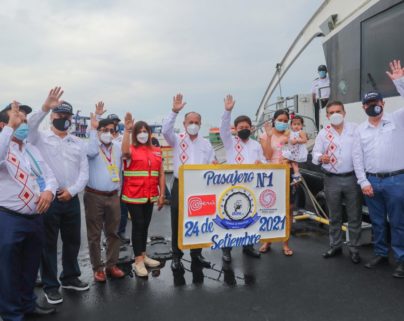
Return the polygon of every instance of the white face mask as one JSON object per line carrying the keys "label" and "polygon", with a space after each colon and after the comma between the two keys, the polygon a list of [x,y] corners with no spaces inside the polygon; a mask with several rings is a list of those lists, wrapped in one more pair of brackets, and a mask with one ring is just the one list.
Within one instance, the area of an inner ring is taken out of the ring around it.
{"label": "white face mask", "polygon": [[137,135],[136,137],[139,143],[144,144],[148,141],[149,135],[147,132],[142,132],[138,134]]}
{"label": "white face mask", "polygon": [[338,113],[336,113],[332,114],[329,118],[329,119],[332,125],[338,126],[339,125],[344,121],[344,116],[342,114]]}
{"label": "white face mask", "polygon": [[107,144],[107,145],[111,143],[113,139],[113,137],[110,132],[105,132],[107,133],[101,133],[100,135],[100,139],[102,143]]}
{"label": "white face mask", "polygon": [[186,130],[188,134],[193,136],[198,134],[198,133],[200,129],[200,127],[198,125],[194,124],[190,124],[186,129]]}

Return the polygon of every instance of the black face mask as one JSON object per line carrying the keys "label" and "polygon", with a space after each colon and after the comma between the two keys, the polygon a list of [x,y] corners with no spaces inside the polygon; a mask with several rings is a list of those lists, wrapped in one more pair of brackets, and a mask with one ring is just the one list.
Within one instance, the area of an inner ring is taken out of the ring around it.
{"label": "black face mask", "polygon": [[376,104],[370,104],[365,110],[366,114],[371,117],[376,117],[380,115],[383,111],[383,107]]}
{"label": "black face mask", "polygon": [[65,118],[61,118],[59,119],[54,119],[52,123],[55,128],[60,131],[64,131],[68,130],[68,129],[71,125],[71,120]]}
{"label": "black face mask", "polygon": [[247,129],[243,129],[239,131],[238,130],[237,134],[239,138],[243,140],[248,139],[251,134],[251,130]]}

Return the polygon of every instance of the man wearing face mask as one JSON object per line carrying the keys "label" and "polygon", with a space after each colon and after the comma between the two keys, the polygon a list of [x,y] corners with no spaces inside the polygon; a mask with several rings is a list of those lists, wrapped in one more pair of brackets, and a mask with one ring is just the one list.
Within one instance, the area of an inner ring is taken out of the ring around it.
{"label": "man wearing face mask", "polygon": [[[91,121],[90,140],[88,146],[87,154],[89,161],[89,180],[84,192],[84,202],[86,213],[86,218],[87,234],[91,264],[93,268],[95,282],[106,282],[106,274],[112,278],[123,278],[125,273],[116,266],[119,256],[120,240],[117,233],[120,220],[120,196],[121,149],[119,145],[113,143],[113,134],[115,131],[115,126],[113,121],[108,119],[97,121],[95,115],[91,113]],[[106,237],[106,270],[101,259],[101,245],[100,247],[102,229]]]}
{"label": "man wearing face mask", "polygon": [[43,220],[43,214],[49,207],[56,192],[57,184],[55,177],[36,148],[25,141],[29,131],[26,121],[26,115],[30,113],[32,109],[28,106],[14,102],[1,111],[2,121],[6,124],[0,134],[0,253],[1,270],[0,275],[0,319],[7,321],[19,321],[24,319],[24,314],[31,314],[42,315],[54,313],[55,309],[42,307],[37,304],[34,288],[39,267],[44,235]]}
{"label": "man wearing face mask", "polygon": [[[171,192],[171,215],[172,243],[173,259],[171,267],[174,271],[184,270],[181,260],[183,253],[178,247],[178,180],[178,171],[180,166],[184,164],[209,164],[215,162],[215,157],[213,148],[208,140],[198,135],[201,124],[201,115],[195,112],[190,112],[185,115],[183,124],[186,131],[177,135],[174,131],[174,126],[177,115],[184,108],[185,104],[182,94],[177,94],[173,99],[173,103],[172,112],[164,119],[163,123],[162,132],[166,140],[173,149],[174,181]],[[210,263],[202,255],[202,249],[191,249],[191,257],[194,263],[198,263],[205,267],[210,267]]]}
{"label": "man wearing face mask", "polygon": [[[389,248],[387,241],[387,217],[391,230],[391,246],[395,259],[398,264],[393,274],[396,278],[404,278],[404,221],[403,217],[404,209],[404,159],[403,155],[404,145],[404,107],[390,114],[384,112],[385,105],[381,93],[371,92],[364,95],[362,102],[364,111],[368,116],[368,120],[358,126],[355,137],[353,152],[354,165],[356,174],[367,204],[372,224],[374,239],[374,257],[364,266],[370,269],[383,263],[387,263]],[[390,63],[391,71],[386,73],[393,82],[401,96],[404,97],[404,71],[399,60],[395,60]]]}
{"label": "man wearing face mask", "polygon": [[[237,136],[233,137],[231,130],[231,112],[235,105],[235,101],[231,95],[227,95],[224,101],[225,108],[220,127],[220,136],[226,152],[227,164],[253,164],[266,163],[266,161],[261,146],[257,141],[250,139],[252,124],[251,119],[247,116],[239,116],[234,120],[234,124]],[[259,258],[261,253],[255,249],[253,245],[247,245],[243,247],[243,253],[252,257]],[[231,247],[222,248],[223,255],[222,257],[225,262],[231,262]]]}
{"label": "man wearing face mask", "polygon": [[338,101],[332,101],[327,104],[326,109],[326,113],[330,123],[323,128],[317,136],[312,154],[312,162],[317,165],[321,164],[324,175],[324,189],[330,217],[329,235],[330,247],[323,255],[324,258],[330,258],[342,253],[343,237],[342,225],[343,207],[344,202],[348,219],[349,242],[348,246],[352,262],[357,264],[361,261],[358,249],[361,231],[362,200],[360,191],[354,171],[352,153],[353,144],[357,125],[349,122],[344,121],[345,113],[344,105]]}
{"label": "man wearing face mask", "polygon": [[327,74],[328,71],[326,65],[319,65],[318,70],[319,78],[317,78],[313,81],[312,88],[312,97],[314,105],[315,111],[315,120],[318,131],[319,129],[319,119],[320,109],[325,107],[328,102],[330,94],[330,82],[329,78]]}
{"label": "man wearing face mask", "polygon": [[[77,259],[80,247],[81,212],[78,195],[84,188],[88,181],[88,167],[87,152],[84,142],[80,139],[68,133],[73,113],[72,107],[69,103],[59,100],[63,93],[60,87],[55,87],[50,92],[41,109],[32,115],[28,122],[30,129],[28,140],[34,144],[41,152],[45,160],[54,173],[58,183],[58,190],[57,195],[48,211],[44,216],[46,242],[42,257],[41,268],[45,297],[50,304],[58,304],[64,300],[59,292],[60,284],[57,277],[57,242],[60,231],[63,244],[62,255],[62,265],[63,269],[60,276],[60,280],[63,288],[79,291],[89,290],[89,285],[78,278],[81,274]],[[40,124],[51,110],[52,129],[42,132],[38,130]]]}

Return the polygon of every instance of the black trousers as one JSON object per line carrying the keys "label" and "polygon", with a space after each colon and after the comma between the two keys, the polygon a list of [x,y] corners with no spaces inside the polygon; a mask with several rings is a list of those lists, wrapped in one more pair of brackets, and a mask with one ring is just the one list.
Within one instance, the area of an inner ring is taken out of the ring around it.
{"label": "black trousers", "polygon": [[320,109],[325,108],[328,102],[328,99],[318,99],[314,102],[315,112],[315,121],[317,130],[319,131],[320,121],[319,119],[320,115]]}
{"label": "black trousers", "polygon": [[[172,240],[172,249],[174,258],[180,258],[183,256],[183,252],[178,248],[178,228],[179,206],[179,198],[178,179],[175,177],[171,192],[171,218]],[[191,257],[199,256],[202,252],[202,249],[193,249],[189,252],[191,252]]]}
{"label": "black trousers", "polygon": [[61,202],[56,198],[51,204],[50,208],[44,215],[45,237],[45,244],[42,255],[41,265],[42,279],[45,290],[51,288],[59,288],[60,284],[57,277],[57,246],[59,231],[61,235],[62,244],[62,265],[63,269],[60,275],[61,282],[74,278],[79,277],[81,273],[78,262],[78,257],[81,240],[81,212],[79,199],[77,195],[67,202]]}
{"label": "black trousers", "polygon": [[143,252],[146,252],[146,248],[148,233],[148,229],[151,221],[153,209],[153,203],[148,202],[144,204],[127,204],[128,209],[131,216],[132,224],[132,241],[133,249],[135,257],[141,256]]}

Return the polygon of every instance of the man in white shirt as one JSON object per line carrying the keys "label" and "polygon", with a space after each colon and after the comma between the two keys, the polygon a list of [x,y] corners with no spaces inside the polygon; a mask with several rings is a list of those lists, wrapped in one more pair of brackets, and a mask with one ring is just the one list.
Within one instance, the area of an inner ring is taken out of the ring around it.
{"label": "man in white shirt", "polygon": [[33,110],[28,106],[14,102],[0,112],[3,116],[2,121],[7,124],[0,129],[0,219],[0,260],[1,264],[0,281],[0,319],[7,321],[22,321],[25,314],[32,314],[41,315],[54,313],[55,309],[51,309],[39,306],[36,302],[34,287],[39,268],[41,254],[44,241],[43,214],[49,207],[56,192],[57,182],[52,172],[44,161],[39,151],[33,146],[25,142],[29,131],[26,121],[26,116]]}
{"label": "man in white shirt", "polygon": [[[384,113],[385,104],[380,93],[372,92],[364,95],[362,102],[364,111],[368,116],[368,120],[359,125],[356,132],[353,152],[354,168],[368,207],[373,229],[374,241],[374,257],[364,266],[372,268],[382,263],[387,263],[389,248],[387,241],[387,217],[391,231],[391,247],[395,258],[398,264],[393,274],[396,278],[404,278],[404,157],[403,153],[404,147],[404,107],[392,113]],[[404,71],[399,60],[395,60],[390,63],[391,72],[386,72],[403,98],[404,96]]]}
{"label": "man in white shirt", "polygon": [[[163,121],[162,132],[166,140],[173,149],[174,182],[172,187],[171,196],[171,216],[172,242],[173,260],[171,265],[172,271],[183,271],[183,267],[181,260],[183,253],[178,247],[178,202],[178,175],[179,167],[184,164],[209,164],[215,161],[214,151],[209,141],[198,135],[201,124],[201,115],[195,112],[190,112],[185,115],[183,124],[186,131],[177,135],[174,131],[174,126],[177,115],[184,108],[185,104],[182,94],[177,94],[173,99],[173,106],[172,111]],[[204,267],[210,267],[210,263],[202,255],[202,249],[191,249],[191,257],[194,263],[198,263]]]}
{"label": "man in white shirt", "polygon": [[[28,140],[34,144],[41,152],[45,160],[54,173],[58,183],[58,190],[57,195],[50,208],[44,216],[45,232],[46,240],[41,263],[42,281],[44,285],[45,296],[50,304],[62,303],[63,299],[58,290],[60,286],[57,276],[57,239],[60,231],[63,244],[62,257],[62,264],[63,270],[60,275],[60,279],[63,288],[79,291],[88,290],[89,285],[78,278],[81,274],[77,259],[80,247],[81,212],[78,195],[86,186],[88,179],[88,166],[87,153],[84,142],[79,138],[68,133],[73,113],[72,107],[69,103],[59,100],[63,92],[59,86],[51,90],[40,111],[33,113],[28,122],[30,129]],[[51,112],[52,129],[42,132],[38,131],[40,123]]]}
{"label": "man in white shirt", "polygon": [[319,78],[315,79],[312,84],[312,99],[314,104],[315,112],[315,120],[318,131],[319,129],[319,119],[320,109],[325,107],[327,105],[330,95],[330,80],[327,74],[328,72],[326,65],[319,65],[318,70]]}
{"label": "man in white shirt", "polygon": [[[224,105],[225,109],[222,118],[220,129],[220,137],[223,143],[226,153],[226,159],[228,164],[252,164],[267,163],[261,146],[257,141],[250,139],[252,124],[251,119],[246,115],[238,116],[234,121],[234,126],[237,133],[236,137],[233,136],[231,132],[231,113],[236,102],[230,94],[224,99]],[[260,258],[260,252],[256,250],[252,244],[243,246],[243,253],[256,258]],[[222,257],[225,262],[231,262],[231,247],[222,248]]]}
{"label": "man in white shirt", "polygon": [[[119,256],[120,240],[118,236],[118,228],[120,220],[120,188],[121,184],[120,180],[121,168],[121,147],[113,142],[113,134],[115,131],[115,126],[112,120],[105,119],[97,121],[94,114],[91,114],[91,128],[87,154],[89,161],[89,180],[84,192],[84,202],[86,214],[86,222],[90,259],[93,268],[94,276],[94,281],[102,283],[106,281],[106,275],[115,278],[123,278],[125,273],[116,266]],[[101,234],[103,229],[106,237],[106,270],[101,259]]]}
{"label": "man in white shirt", "polygon": [[346,114],[343,104],[338,101],[328,102],[326,109],[327,117],[331,122],[321,130],[317,136],[312,154],[312,162],[317,165],[321,164],[324,175],[324,190],[329,211],[330,223],[329,230],[330,248],[323,255],[324,258],[330,258],[342,253],[343,237],[342,227],[343,203],[345,204],[346,211],[348,218],[349,241],[348,245],[352,262],[357,264],[361,261],[358,249],[361,231],[362,211],[362,202],[361,191],[357,183],[357,179],[354,172],[352,154],[352,149],[357,125],[344,120]]}

